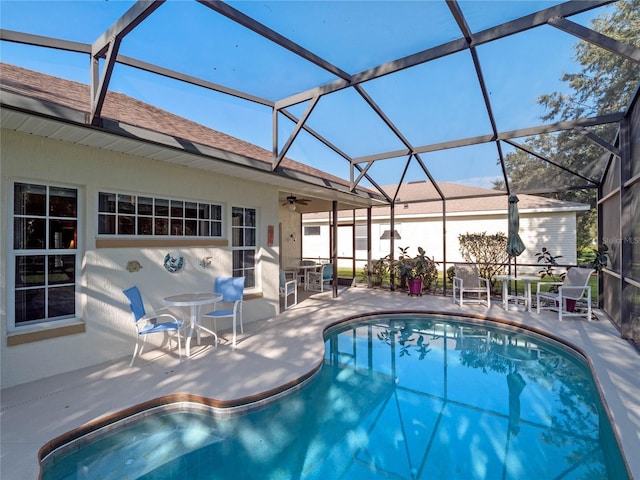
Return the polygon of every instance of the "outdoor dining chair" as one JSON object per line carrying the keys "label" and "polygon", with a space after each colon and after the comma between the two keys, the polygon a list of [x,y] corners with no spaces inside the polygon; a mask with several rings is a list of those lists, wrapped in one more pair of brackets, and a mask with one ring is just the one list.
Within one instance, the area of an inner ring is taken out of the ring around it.
{"label": "outdoor dining chair", "polygon": [[[160,309],[147,315],[141,294],[136,285],[123,291],[128,299],[137,332],[136,337],[136,343],[130,365],[132,366],[137,355],[141,355],[147,335],[160,333],[164,334],[167,333],[172,334],[170,338],[177,335],[180,360],[182,360],[181,349],[181,337],[180,330],[183,325],[183,321],[178,319],[166,309]],[[168,321],[157,321],[161,319],[165,319]],[[142,344],[140,344],[140,337],[142,337]]]}
{"label": "outdoor dining chair", "polygon": [[[571,267],[567,272],[563,282],[538,282],[536,295],[537,307],[537,313],[539,314],[541,310],[558,310],[558,320],[562,321],[563,317],[574,316],[585,316],[590,322],[592,309],[591,298],[591,288],[588,284],[590,278],[595,270],[581,267]],[[543,291],[541,287],[556,287],[558,291]],[[578,303],[586,305],[586,308],[576,309]]]}
{"label": "outdoor dining chair", "polygon": [[313,290],[324,291],[324,285],[327,284],[328,285],[332,283],[333,279],[333,264],[327,263],[320,266],[318,271],[313,272],[309,272],[308,277],[308,289]]}
{"label": "outdoor dining chair", "polygon": [[[297,281],[295,277],[291,280],[287,280],[285,270],[281,269],[280,268],[279,291],[280,297],[284,298],[284,312],[289,308],[287,307],[296,305],[298,300],[297,295]],[[293,303],[289,304],[289,297],[293,294]]]}
{"label": "outdoor dining chair", "polygon": [[[202,315],[203,317],[212,318],[214,322],[214,332],[217,332],[216,320],[223,318],[231,318],[233,331],[232,344],[235,349],[237,336],[236,333],[237,324],[239,321],[241,334],[243,333],[242,312],[244,287],[245,277],[215,277],[214,292],[223,295],[221,302],[214,304],[214,310]],[[222,303],[222,307],[218,306]]]}
{"label": "outdoor dining chair", "polygon": [[[486,303],[487,307],[491,306],[490,285],[490,281],[479,276],[477,265],[459,264],[454,264],[455,272],[453,279],[453,303],[457,301],[462,308],[464,302]],[[465,294],[476,294],[475,298],[465,297]],[[486,302],[482,300],[482,296],[486,296]],[[457,297],[456,292],[460,295]]]}

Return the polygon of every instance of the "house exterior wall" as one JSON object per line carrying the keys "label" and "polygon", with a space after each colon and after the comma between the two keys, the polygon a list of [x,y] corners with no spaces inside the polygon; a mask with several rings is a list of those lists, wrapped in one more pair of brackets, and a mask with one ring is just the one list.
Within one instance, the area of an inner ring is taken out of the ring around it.
{"label": "house exterior wall", "polygon": [[[267,243],[267,226],[278,226],[278,191],[272,187],[142,158],[56,141],[41,137],[2,130],[0,221],[2,232],[0,247],[1,357],[2,388],[131,355],[135,340],[135,332],[129,307],[122,290],[134,285],[139,287],[148,306],[162,306],[163,297],[175,293],[212,290],[215,276],[231,275],[231,206],[257,208],[257,259],[256,288],[245,292],[244,323],[258,321],[277,314],[279,306],[278,281],[279,247],[277,236],[270,248]],[[7,310],[7,301],[13,290],[9,283],[7,266],[13,240],[9,237],[13,181],[40,183],[78,188],[78,243],[80,275],[76,304],[77,319],[12,328],[12,313]],[[97,248],[97,203],[99,190],[219,203],[223,206],[223,239],[228,241],[228,246],[190,245],[177,247],[157,246],[151,242],[133,248]],[[164,255],[178,249],[185,259],[185,267],[179,273],[170,273],[163,266]],[[51,331],[63,324],[83,327],[79,333],[50,338]],[[42,334],[41,340],[17,344],[11,338],[33,332]],[[125,267],[130,260],[138,260],[143,268],[132,274]],[[208,269],[198,264],[203,257],[213,257]],[[231,325],[220,324],[219,330]]]}
{"label": "house exterior wall", "polygon": [[[545,211],[531,213],[521,212],[520,219],[520,235],[527,249],[517,258],[518,264],[537,264],[535,254],[545,247],[554,255],[562,255],[561,264],[576,264],[576,226],[575,211],[551,212]],[[398,247],[409,247],[409,255],[417,255],[417,247],[424,248],[428,256],[434,258],[442,266],[444,255],[442,217],[410,217],[396,216],[395,229],[401,238],[395,240],[395,258],[399,253]],[[507,216],[506,212],[469,215],[451,215],[447,217],[446,234],[446,254],[448,265],[462,260],[459,247],[459,235],[467,233],[482,233],[493,234],[501,232],[506,235],[508,230]],[[303,236],[303,254],[305,258],[327,257],[330,234],[328,223],[316,220],[303,220],[304,226],[320,225],[320,236]],[[390,253],[390,240],[379,239],[389,227],[389,219],[372,217],[372,259],[378,259]],[[351,250],[351,236],[338,237],[338,257],[343,256]],[[356,255],[360,269],[366,262],[366,250],[357,250]],[[539,267],[523,267],[522,272],[538,273]],[[358,219],[357,224],[366,226],[366,219]],[[344,260],[344,266],[350,265],[350,261]]]}
{"label": "house exterior wall", "polygon": [[301,216],[299,212],[295,211],[290,211],[286,205],[279,208],[280,232],[280,245],[281,265],[284,269],[298,265],[301,258],[302,246],[301,223]]}

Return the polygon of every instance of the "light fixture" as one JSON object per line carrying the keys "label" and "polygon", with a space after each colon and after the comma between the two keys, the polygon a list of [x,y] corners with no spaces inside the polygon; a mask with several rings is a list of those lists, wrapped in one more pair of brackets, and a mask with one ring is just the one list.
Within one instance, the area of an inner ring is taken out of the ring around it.
{"label": "light fixture", "polygon": [[401,239],[401,237],[397,230],[393,230],[393,234],[390,230],[385,230],[379,239],[384,240],[382,239],[387,240],[392,238],[397,239]]}
{"label": "light fixture", "polygon": [[292,212],[296,211],[296,206],[294,202],[290,202],[288,206],[288,209]]}

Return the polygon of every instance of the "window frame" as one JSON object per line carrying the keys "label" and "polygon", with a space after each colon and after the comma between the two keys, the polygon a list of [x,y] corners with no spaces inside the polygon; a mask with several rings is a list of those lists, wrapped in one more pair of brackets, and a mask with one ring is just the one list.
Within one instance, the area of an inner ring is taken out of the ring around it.
{"label": "window frame", "polygon": [[[231,238],[230,247],[232,254],[232,276],[245,276],[245,290],[256,290],[260,288],[259,261],[258,257],[259,245],[259,212],[257,208],[253,207],[237,205],[232,205],[230,217],[231,227]],[[243,224],[241,225],[234,225],[234,211],[241,208],[243,212],[242,218],[246,218],[246,211],[252,211],[255,224],[252,226]],[[248,267],[244,266],[238,267],[236,264],[237,257],[236,252],[245,252],[252,251],[253,265]],[[249,245],[244,244],[246,231],[253,231],[254,245]],[[254,284],[247,282],[246,271],[253,270]],[[242,235],[243,245],[236,245],[238,237],[235,233],[242,228]]]}
{"label": "window frame", "polygon": [[303,227],[303,235],[306,236],[321,236],[321,226],[319,225],[306,225],[304,226]]}
{"label": "window frame", "polygon": [[[13,179],[10,183],[8,203],[8,215],[7,284],[7,331],[12,332],[27,331],[44,326],[58,327],[71,321],[77,321],[81,315],[81,264],[80,259],[83,210],[82,205],[83,189],[76,185],[66,184],[62,182],[51,182],[28,179]],[[43,285],[26,286],[18,286],[16,267],[19,257],[44,257],[44,271],[48,272],[51,260],[56,263],[63,260],[55,257],[74,256],[69,265],[73,264],[74,274],[70,282],[53,283],[46,272]],[[45,226],[44,237],[47,241],[44,248],[15,248],[15,219],[22,218],[42,218]],[[27,291],[42,287],[45,291],[44,318],[20,322],[16,322],[16,296],[18,291]],[[29,213],[17,214],[15,201],[16,189],[17,185],[23,185],[37,187],[46,187],[44,215]],[[68,287],[73,286],[73,313],[49,318],[48,295],[51,289]],[[67,216],[51,214],[50,208],[52,196],[51,189],[66,189],[75,191],[75,216]],[[51,246],[50,227],[52,221],[75,221],[75,231],[68,248]]]}
{"label": "window frame", "polygon": [[[123,238],[131,238],[178,239],[182,238],[193,239],[223,239],[225,234],[225,212],[223,203],[208,201],[155,195],[102,189],[98,189],[96,193],[96,234],[98,238],[106,239]],[[125,197],[135,197],[133,212],[119,212],[120,196]],[[101,199],[103,195],[115,195],[114,211],[101,210]],[[133,233],[119,233],[119,220],[127,217],[132,218]],[[114,233],[101,232],[101,217],[114,217],[113,223]],[[141,220],[150,219],[151,234],[139,233]],[[185,235],[187,222],[194,222],[198,230],[195,235]],[[140,212],[141,200],[152,200],[150,213]],[[166,220],[167,233],[157,233],[158,221]],[[200,235],[199,230],[203,221],[207,223],[209,233]],[[191,204],[191,209],[195,208],[195,216],[187,216],[187,207]],[[208,218],[201,217],[201,207],[206,207]],[[157,212],[166,203],[166,215]],[[174,226],[180,229],[181,233],[170,233]],[[218,226],[219,234],[211,234],[214,226]],[[219,218],[212,218],[214,209],[219,213]],[[183,210],[181,215],[172,214],[179,209]]]}

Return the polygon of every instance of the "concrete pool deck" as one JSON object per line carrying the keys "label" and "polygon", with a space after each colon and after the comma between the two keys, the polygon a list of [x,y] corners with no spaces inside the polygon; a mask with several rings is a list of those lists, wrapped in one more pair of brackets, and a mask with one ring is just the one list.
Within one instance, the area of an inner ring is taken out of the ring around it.
{"label": "concrete pool deck", "polygon": [[128,357],[2,390],[0,416],[0,478],[7,480],[37,479],[39,474],[38,451],[53,439],[87,423],[159,397],[186,394],[209,398],[224,403],[274,390],[305,376],[322,362],[324,354],[323,331],[326,326],[340,320],[367,313],[403,311],[423,311],[491,318],[548,332],[583,351],[591,361],[593,371],[602,391],[633,478],[640,478],[640,355],[618,332],[610,322],[602,317],[593,322],[572,318],[558,323],[557,315],[549,312],[541,314],[503,310],[501,302],[494,302],[490,309],[474,304],[461,308],[448,297],[433,296],[411,297],[399,292],[354,287],[342,291],[335,300],[329,292],[313,295],[282,314],[263,321],[247,324],[235,351],[224,339],[216,349],[206,336],[200,347],[193,341],[191,358],[179,361],[175,351],[168,353],[166,349],[148,350],[130,369]]}

